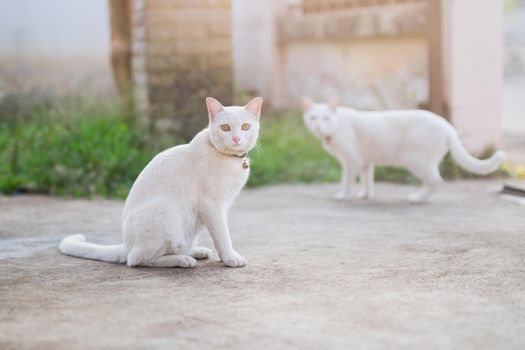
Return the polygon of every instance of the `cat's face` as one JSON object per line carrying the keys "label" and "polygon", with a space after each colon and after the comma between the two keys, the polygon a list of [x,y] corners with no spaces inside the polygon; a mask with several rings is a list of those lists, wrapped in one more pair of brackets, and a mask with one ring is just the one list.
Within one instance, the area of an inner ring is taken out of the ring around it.
{"label": "cat's face", "polygon": [[223,107],[220,102],[212,98],[208,97],[206,100],[210,122],[209,121],[210,139],[213,145],[222,153],[240,155],[247,153],[256,145],[259,133],[259,121],[263,100],[260,96],[253,99],[244,107],[239,106]]}
{"label": "cat's face", "polygon": [[334,134],[337,128],[338,122],[338,117],[336,114],[337,102],[334,100],[328,104],[320,103],[316,103],[308,97],[303,97],[303,112],[304,110],[303,119],[305,124],[309,131],[315,136],[320,139],[326,138]]}

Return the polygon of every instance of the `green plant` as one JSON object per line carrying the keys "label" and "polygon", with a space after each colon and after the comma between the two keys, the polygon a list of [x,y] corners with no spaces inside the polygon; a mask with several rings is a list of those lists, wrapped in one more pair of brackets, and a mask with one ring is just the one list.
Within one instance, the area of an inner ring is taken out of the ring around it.
{"label": "green plant", "polygon": [[[138,122],[130,110],[113,104],[72,97],[62,101],[51,101],[39,98],[29,97],[0,105],[0,192],[9,193],[24,191],[76,196],[99,196],[125,198],[136,177],[153,156],[164,149],[183,142],[181,137],[168,132],[156,132]],[[265,113],[261,120],[261,133],[258,147],[250,153],[252,167],[248,186],[254,187],[269,184],[303,182],[337,182],[340,177],[340,168],[337,161],[322,149],[320,143],[304,127],[300,114],[295,111]],[[376,179],[405,183],[417,183],[416,179],[406,170],[393,167],[376,167]],[[447,156],[441,166],[444,178],[473,177],[462,170]]]}
{"label": "green plant", "polygon": [[95,105],[88,101],[76,101],[69,100],[61,104],[55,104],[45,107],[40,106],[22,110],[18,109],[17,116],[11,119],[6,115],[1,115],[3,122],[0,128],[0,191],[7,193],[18,191],[40,192],[81,196],[99,195],[113,197],[124,197],[135,178],[144,166],[163,145],[150,140],[144,128],[134,122],[134,117],[125,114],[120,107],[109,105]]}
{"label": "green plant", "polygon": [[261,132],[258,149],[252,151],[250,155],[252,166],[249,182],[249,186],[256,186],[273,183],[290,182],[335,181],[340,177],[340,170],[336,160],[327,154],[321,147],[319,142],[305,130],[300,117],[297,113],[285,112],[264,116],[261,122]]}
{"label": "green plant", "polygon": [[[337,160],[328,154],[322,147],[320,141],[313,137],[305,128],[299,113],[289,111],[267,115],[261,120],[262,126],[259,144],[260,148],[253,151],[250,155],[252,162],[252,167],[248,186],[256,186],[273,183],[292,182],[334,182],[340,180],[341,170]],[[376,179],[382,181],[389,181],[405,183],[416,183],[417,181],[409,172],[403,169],[394,167],[377,167],[376,172]]]}

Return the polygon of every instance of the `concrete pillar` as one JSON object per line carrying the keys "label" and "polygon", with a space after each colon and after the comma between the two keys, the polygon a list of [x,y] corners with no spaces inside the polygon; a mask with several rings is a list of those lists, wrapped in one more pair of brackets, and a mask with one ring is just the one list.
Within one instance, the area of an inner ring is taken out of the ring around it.
{"label": "concrete pillar", "polygon": [[442,20],[444,87],[444,92],[450,117],[467,148],[472,152],[479,153],[489,146],[499,144],[501,135],[502,93],[503,65],[502,61],[503,41],[503,6],[501,0],[485,0],[481,2],[477,0],[443,0],[443,6]]}
{"label": "concrete pillar", "polygon": [[429,109],[433,112],[447,118],[449,117],[445,97],[443,51],[443,0],[428,0],[427,17],[428,58],[429,58],[428,70],[429,88]]}
{"label": "concrete pillar", "polygon": [[279,14],[286,9],[287,2],[280,0],[233,0],[233,55],[235,64],[234,73],[236,88],[240,92],[245,91],[251,94],[256,94],[265,97],[265,103],[277,108],[286,102],[286,91],[284,77],[281,51],[278,44],[276,20]]}
{"label": "concrete pillar", "polygon": [[233,74],[231,31],[231,0],[134,0],[132,16],[133,28],[133,55],[132,64],[136,99],[143,115],[150,121],[162,128],[174,128],[188,140],[194,133],[207,125],[207,113],[205,103],[205,96],[213,96],[226,105],[233,103]]}

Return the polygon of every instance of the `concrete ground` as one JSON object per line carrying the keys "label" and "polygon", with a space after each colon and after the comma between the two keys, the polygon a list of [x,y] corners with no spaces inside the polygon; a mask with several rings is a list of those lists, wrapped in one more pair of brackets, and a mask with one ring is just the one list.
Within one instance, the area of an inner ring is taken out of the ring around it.
{"label": "concrete ground", "polygon": [[103,200],[68,200],[38,196],[0,197],[0,349],[7,349],[305,349],[391,348],[436,349],[525,349],[525,206],[506,200],[497,193],[498,181],[472,181],[445,184],[429,204],[414,206],[404,200],[412,187],[379,183],[377,201],[339,202],[331,199],[336,185],[299,185],[270,187],[244,191],[233,208],[230,217],[235,247],[249,260],[245,269],[224,268],[215,257],[190,269],[129,268],[125,266],[62,256],[57,249],[59,238],[71,233],[83,233],[99,242],[118,242],[120,238],[119,218],[123,202]]}
{"label": "concrete ground", "polygon": [[525,165],[525,134],[510,134],[506,133],[502,140],[502,148],[506,153],[506,160],[512,164],[517,165]]}

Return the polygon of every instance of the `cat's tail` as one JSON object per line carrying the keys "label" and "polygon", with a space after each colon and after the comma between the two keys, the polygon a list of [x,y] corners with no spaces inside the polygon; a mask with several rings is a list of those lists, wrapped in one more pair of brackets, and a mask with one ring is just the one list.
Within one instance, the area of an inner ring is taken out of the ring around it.
{"label": "cat's tail", "polygon": [[452,155],[454,159],[461,167],[470,172],[480,175],[486,175],[495,171],[500,167],[505,157],[505,152],[501,151],[497,151],[489,158],[485,160],[481,160],[474,157],[470,154],[468,152],[463,145],[456,131],[452,129],[449,138],[449,142]]}
{"label": "cat's tail", "polygon": [[75,234],[64,238],[60,243],[59,250],[64,254],[84,258],[116,263],[125,263],[127,259],[127,253],[124,244],[114,245],[102,245],[86,242],[85,236],[81,234]]}

